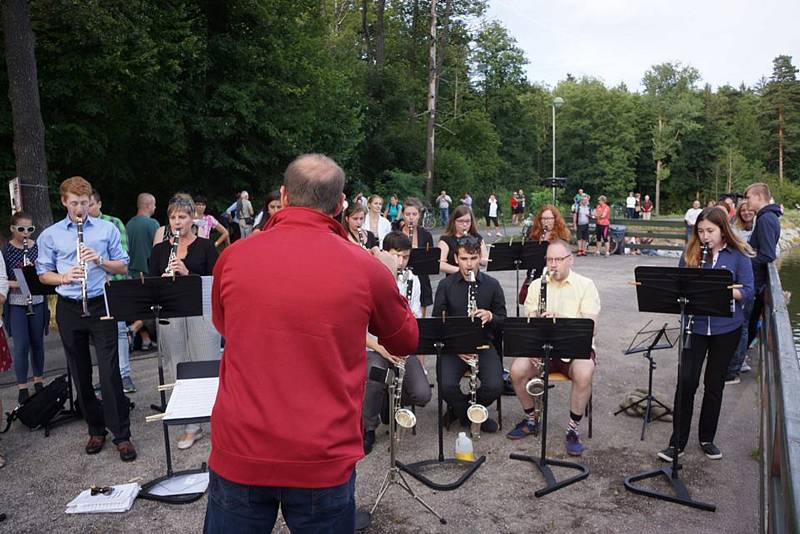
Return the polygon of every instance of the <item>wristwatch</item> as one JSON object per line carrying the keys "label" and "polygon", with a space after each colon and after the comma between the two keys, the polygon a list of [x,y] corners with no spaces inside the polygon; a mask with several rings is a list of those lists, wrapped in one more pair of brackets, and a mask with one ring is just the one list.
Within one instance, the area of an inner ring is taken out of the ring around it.
{"label": "wristwatch", "polygon": [[97,261],[96,260],[96,264],[98,267],[102,267],[105,261],[103,257],[101,255]]}

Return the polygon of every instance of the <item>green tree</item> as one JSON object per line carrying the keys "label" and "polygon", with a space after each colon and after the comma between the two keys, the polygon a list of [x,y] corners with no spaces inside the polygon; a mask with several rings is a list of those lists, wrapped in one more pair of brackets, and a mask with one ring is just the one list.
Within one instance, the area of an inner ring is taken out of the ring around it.
{"label": "green tree", "polygon": [[800,82],[797,78],[798,69],[793,66],[791,56],[781,55],[773,59],[773,72],[771,78],[764,88],[762,96],[763,110],[766,127],[769,132],[770,157],[768,161],[770,170],[776,170],[781,184],[784,180],[785,170],[789,177],[800,177]]}
{"label": "green tree", "polygon": [[682,137],[698,128],[697,119],[700,113],[700,102],[694,97],[695,84],[700,78],[699,72],[691,66],[684,66],[679,63],[665,63],[654,66],[644,74],[643,83],[647,97],[656,114],[656,122],[652,127],[653,159],[656,163],[655,200],[655,212],[657,216],[660,212],[661,182],[669,177],[670,173],[668,165],[670,160],[677,157],[680,149]]}

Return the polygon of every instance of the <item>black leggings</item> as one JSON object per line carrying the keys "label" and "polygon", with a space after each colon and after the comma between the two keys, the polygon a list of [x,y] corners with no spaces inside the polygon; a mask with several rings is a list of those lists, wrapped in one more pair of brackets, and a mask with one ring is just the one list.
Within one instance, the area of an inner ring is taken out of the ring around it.
{"label": "black leggings", "polygon": [[[737,347],[741,331],[741,327],[731,332],[709,336],[691,334],[691,348],[684,351],[681,373],[680,422],[678,448],[684,449],[689,438],[695,393],[698,387],[704,361],[708,354],[704,378],[704,393],[698,427],[698,436],[701,443],[714,441],[721,408],[725,378],[730,361]],[[675,433],[670,439],[670,445],[675,446]],[[677,388],[674,404],[678,406]]]}

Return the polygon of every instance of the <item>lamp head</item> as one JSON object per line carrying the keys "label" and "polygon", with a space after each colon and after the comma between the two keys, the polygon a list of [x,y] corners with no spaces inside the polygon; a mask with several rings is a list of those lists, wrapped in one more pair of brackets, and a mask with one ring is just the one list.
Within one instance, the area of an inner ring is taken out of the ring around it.
{"label": "lamp head", "polygon": [[560,97],[555,97],[552,102],[552,105],[557,109],[559,109],[564,103],[564,99]]}

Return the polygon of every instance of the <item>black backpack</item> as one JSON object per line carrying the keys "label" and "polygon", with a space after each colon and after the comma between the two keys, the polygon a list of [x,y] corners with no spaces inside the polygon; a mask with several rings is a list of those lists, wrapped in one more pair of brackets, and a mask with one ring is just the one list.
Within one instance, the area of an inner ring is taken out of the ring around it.
{"label": "black backpack", "polygon": [[6,426],[1,432],[6,433],[14,420],[19,420],[26,426],[32,429],[45,427],[52,419],[62,411],[69,398],[67,374],[57,377],[40,391],[33,394],[25,401],[8,414]]}

